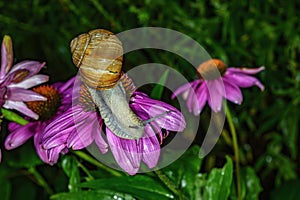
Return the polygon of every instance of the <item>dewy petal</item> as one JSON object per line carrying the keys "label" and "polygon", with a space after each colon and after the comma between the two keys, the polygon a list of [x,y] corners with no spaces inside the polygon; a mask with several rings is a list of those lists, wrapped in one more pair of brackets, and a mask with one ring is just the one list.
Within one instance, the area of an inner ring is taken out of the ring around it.
{"label": "dewy petal", "polygon": [[8,88],[7,91],[6,97],[8,100],[17,101],[22,101],[26,102],[31,101],[43,101],[47,100],[47,98],[33,91],[21,88]]}
{"label": "dewy petal", "polygon": [[8,72],[12,66],[13,60],[13,50],[11,37],[7,35],[5,35],[2,42],[1,49],[1,61],[0,78],[0,83],[5,76]]}
{"label": "dewy petal", "polygon": [[262,83],[256,78],[245,74],[239,73],[226,73],[223,78],[223,80],[226,79],[227,81],[232,83],[240,87],[241,87],[245,88],[250,87],[254,85],[258,86],[261,90],[264,90],[264,87]]}
{"label": "dewy petal", "polygon": [[128,174],[133,175],[137,173],[139,169],[140,165],[140,162],[142,158],[142,154],[137,144],[137,140],[129,140],[123,139],[118,137],[107,128],[106,129],[107,139],[111,150],[116,161],[122,169],[126,171]]}
{"label": "dewy petal", "polygon": [[37,120],[39,116],[27,107],[25,103],[17,101],[13,101],[7,100],[3,106],[5,108],[10,109],[14,109],[20,112],[25,115],[30,117],[36,120]]}
{"label": "dewy petal", "polygon": [[213,111],[215,112],[219,112],[221,110],[222,106],[222,100],[224,96],[225,98],[225,93],[223,83],[221,79],[214,79],[212,80],[207,80],[206,82],[208,89],[209,94],[208,103]]}
{"label": "dewy petal", "polygon": [[27,89],[35,86],[48,81],[49,80],[49,76],[40,74],[36,75],[33,75],[33,76],[26,79],[20,82],[16,83],[12,83],[8,86],[11,87],[17,87]]}
{"label": "dewy petal", "polygon": [[146,125],[145,128],[145,132],[147,137],[144,137],[140,139],[139,145],[143,153],[142,160],[149,168],[152,168],[156,166],[160,155],[160,145],[158,140],[153,130],[150,125]]}
{"label": "dewy petal", "polygon": [[265,68],[266,67],[262,66],[258,68],[235,68],[233,67],[227,68],[227,72],[237,73],[248,74],[255,74],[260,72],[264,70]]}
{"label": "dewy petal", "polygon": [[[10,150],[18,147],[22,145],[23,144],[36,133],[35,127],[35,123],[30,122],[25,126],[20,126],[17,128],[15,128],[13,132],[12,132],[6,137],[5,142],[5,148],[8,150]],[[10,122],[13,123],[15,122]]]}
{"label": "dewy petal", "polygon": [[241,104],[243,99],[243,97],[240,89],[236,85],[232,84],[231,83],[227,81],[227,79],[222,80],[224,81],[224,85],[226,94],[226,99],[227,99],[232,102],[236,104]]}

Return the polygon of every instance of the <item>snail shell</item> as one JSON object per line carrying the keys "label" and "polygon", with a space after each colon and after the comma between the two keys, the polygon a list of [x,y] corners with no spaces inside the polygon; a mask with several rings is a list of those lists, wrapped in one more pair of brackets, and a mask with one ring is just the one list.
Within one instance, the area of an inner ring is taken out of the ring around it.
{"label": "snail shell", "polygon": [[82,79],[88,90],[93,102],[97,107],[107,127],[115,134],[121,138],[128,139],[138,139],[142,137],[144,133],[144,124],[133,111],[129,108],[128,98],[133,92],[135,88],[130,79],[124,74],[120,80],[122,74],[121,70],[123,58],[123,50],[122,45],[118,38],[112,33],[106,30],[100,29],[96,29],[80,35],[73,39],[70,44],[73,62],[78,67]]}
{"label": "snail shell", "polygon": [[120,78],[123,58],[123,51],[122,44],[118,38],[114,34],[109,31],[102,29],[96,29],[80,35],[73,39],[70,44],[73,62],[79,69],[82,78],[85,83],[92,88],[99,90],[103,90],[111,88],[115,86]]}

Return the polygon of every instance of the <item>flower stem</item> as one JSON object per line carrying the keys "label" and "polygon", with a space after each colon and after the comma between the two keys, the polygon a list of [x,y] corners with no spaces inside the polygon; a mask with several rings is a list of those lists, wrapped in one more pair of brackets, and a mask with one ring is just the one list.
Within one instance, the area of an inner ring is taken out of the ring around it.
{"label": "flower stem", "polygon": [[238,199],[239,200],[241,199],[241,192],[240,175],[240,168],[239,163],[240,165],[239,156],[239,150],[238,146],[236,130],[235,129],[232,118],[230,111],[226,103],[224,103],[225,105],[224,104],[227,119],[229,126],[232,137],[233,146],[235,162],[236,174],[237,193]]}
{"label": "flower stem", "polygon": [[122,176],[122,174],[108,167],[97,160],[93,158],[89,155],[81,151],[73,151],[74,154],[86,161],[106,171],[115,176]]}
{"label": "flower stem", "polygon": [[39,185],[45,189],[49,195],[52,195],[53,193],[53,191],[47,183],[45,179],[42,176],[36,169],[35,167],[30,167],[29,169],[28,167],[28,172],[32,174],[35,178]]}
{"label": "flower stem", "polygon": [[169,189],[176,195],[178,196],[180,200],[181,200],[185,199],[183,195],[173,182],[162,172],[160,170],[157,170],[153,171],[156,175],[168,188]]}

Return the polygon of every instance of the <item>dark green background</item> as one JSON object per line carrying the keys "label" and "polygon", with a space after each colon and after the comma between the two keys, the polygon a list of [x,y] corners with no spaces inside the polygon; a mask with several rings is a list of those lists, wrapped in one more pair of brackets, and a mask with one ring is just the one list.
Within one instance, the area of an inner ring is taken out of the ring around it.
{"label": "dark green background", "polygon": [[[72,63],[69,47],[69,42],[74,36],[92,29],[99,28],[107,29],[115,33],[134,28],[148,26],[153,26],[173,29],[189,36],[197,41],[214,57],[221,58],[230,66],[258,67],[262,65],[266,66],[266,70],[257,76],[265,84],[266,90],[262,93],[255,87],[243,90],[244,101],[241,106],[230,105],[237,127],[242,158],[242,166],[252,166],[260,177],[264,190],[261,197],[269,197],[270,192],[275,188],[280,188],[288,181],[298,179],[300,171],[298,140],[299,127],[300,77],[300,5],[299,1],[237,1],[152,1],[148,0],[140,1],[118,0],[114,1],[78,0],[35,0],[31,1],[1,0],[0,5],[0,35],[8,34],[12,37],[15,57],[16,61],[27,59],[46,61],[48,66],[42,72],[51,75],[51,82],[64,81],[76,73],[76,69]],[[188,64],[171,53],[159,53],[150,50],[135,52],[125,58],[125,67],[134,66],[144,63],[157,62],[170,65],[178,69],[191,80],[194,78],[194,72],[185,70]],[[29,189],[28,197],[37,198],[34,194],[41,189],[25,176],[18,176],[13,179],[13,189],[15,198],[21,198],[27,195],[27,187],[37,189]],[[221,142],[210,156],[217,159],[223,158],[230,148]],[[50,182],[54,183],[52,174],[56,174],[60,167],[41,166],[47,169]],[[15,151],[10,153],[4,152],[4,162],[12,156],[23,156],[22,151]],[[63,180],[57,192],[66,190]],[[207,170],[219,164],[215,162],[211,165],[207,164]],[[3,141],[5,133],[1,135]]]}

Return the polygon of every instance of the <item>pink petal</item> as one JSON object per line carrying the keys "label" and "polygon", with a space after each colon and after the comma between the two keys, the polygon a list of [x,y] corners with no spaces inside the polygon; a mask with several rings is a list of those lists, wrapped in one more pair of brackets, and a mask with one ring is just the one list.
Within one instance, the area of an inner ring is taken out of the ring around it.
{"label": "pink petal", "polygon": [[226,99],[227,99],[232,102],[236,104],[241,104],[243,99],[243,97],[240,89],[236,85],[232,84],[226,80],[225,78],[224,83],[226,94]]}
{"label": "pink petal", "polygon": [[140,141],[139,145],[143,153],[142,160],[149,168],[152,168],[156,166],[159,159],[160,153],[160,146],[159,142],[156,137],[150,125],[147,125],[145,128],[145,132],[148,137],[144,137],[140,139]]}
{"label": "pink petal", "polygon": [[8,97],[5,97],[9,100],[16,101],[25,101],[23,102],[32,101],[46,101],[47,99],[47,98],[33,91],[21,88],[8,88],[6,96]]}
{"label": "pink petal", "polygon": [[20,112],[25,115],[34,119],[37,120],[39,116],[27,107],[25,103],[18,101],[13,101],[7,100],[3,106],[5,108],[10,109],[14,109]]}
{"label": "pink petal", "polygon": [[[29,122],[27,125],[23,126],[21,126],[17,129],[16,129],[7,136],[5,140],[5,148],[8,150],[10,150],[18,147],[22,145],[23,144],[36,133],[36,124],[33,122]],[[13,123],[15,122],[10,122]]]}
{"label": "pink petal", "polygon": [[214,79],[212,80],[208,80],[206,81],[209,94],[208,103],[213,111],[215,112],[219,112],[221,110],[222,106],[222,100],[225,95],[224,87],[223,83],[221,79]]}
{"label": "pink petal", "polygon": [[36,75],[33,75],[33,76],[26,79],[20,82],[16,83],[10,83],[9,87],[17,87],[26,89],[36,86],[40,84],[48,81],[49,80],[49,76],[40,74]]}
{"label": "pink petal", "polygon": [[102,118],[101,121],[100,119],[98,123],[95,119],[95,122],[93,123],[97,123],[93,126],[93,132],[92,132],[94,140],[98,148],[101,152],[103,154],[105,154],[108,150],[108,145],[105,141],[101,135],[102,129]]}
{"label": "pink petal", "polygon": [[78,124],[75,125],[76,129],[73,130],[67,140],[67,147],[69,148],[73,148],[71,149],[76,150],[84,148],[88,146],[93,142],[92,131],[92,126],[93,122],[89,122],[92,124],[88,124],[83,121],[82,123]]}
{"label": "pink petal", "polygon": [[[132,99],[133,103],[130,104],[131,109],[142,119],[145,120],[149,120],[147,119],[153,120],[159,124],[159,126],[168,130],[177,131],[182,131],[185,127],[186,125],[185,120],[181,112],[180,113],[177,109],[170,105],[161,101],[152,99],[149,97],[139,93],[133,93],[136,94]],[[142,118],[146,116],[145,112],[150,117],[148,118]]]}
{"label": "pink petal", "polygon": [[209,95],[208,96],[208,91],[207,87],[205,83],[203,83],[196,92],[198,101],[198,105],[199,106],[195,107],[194,111],[194,115],[196,115],[196,116],[200,114],[204,107],[208,99]]}
{"label": "pink petal", "polygon": [[59,155],[61,152],[61,151],[65,149],[65,145],[63,144],[58,146],[54,148],[52,148],[48,150],[42,148],[42,145],[39,144],[40,138],[40,134],[35,134],[34,137],[34,143],[36,150],[36,151],[38,155],[42,161],[48,164],[53,165],[58,161]]}
{"label": "pink petal", "polygon": [[141,150],[139,148],[136,140],[129,140],[123,139],[118,137],[107,128],[106,127],[106,132],[109,145],[114,157],[116,161],[122,169],[126,171],[128,174],[133,175],[137,173],[139,169],[142,156]]}
{"label": "pink petal", "polygon": [[191,84],[190,83],[186,83],[188,84],[185,84],[176,89],[173,93],[171,97],[173,99],[181,93],[183,93],[185,91],[190,89],[191,88]]}
{"label": "pink petal", "polygon": [[264,90],[264,87],[262,83],[256,78],[245,74],[239,73],[226,73],[224,77],[223,76],[223,80],[226,79],[227,81],[232,83],[240,87],[244,87],[245,88],[250,87],[254,85],[258,86],[261,90]]}
{"label": "pink petal", "polygon": [[48,161],[47,163],[51,165],[54,165],[58,161],[60,153],[63,153],[64,154],[68,152],[68,149],[64,146],[66,145],[62,145],[58,146],[54,148],[47,150]]}

